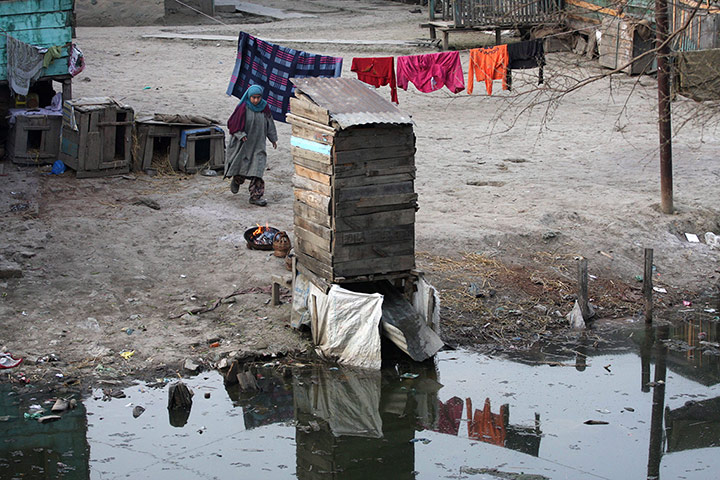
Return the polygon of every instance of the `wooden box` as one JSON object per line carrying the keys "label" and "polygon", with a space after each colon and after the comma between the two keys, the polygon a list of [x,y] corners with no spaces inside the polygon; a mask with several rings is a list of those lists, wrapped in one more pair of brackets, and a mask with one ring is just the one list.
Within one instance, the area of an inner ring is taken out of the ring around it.
{"label": "wooden box", "polygon": [[187,173],[196,173],[200,168],[215,169],[219,169],[224,167],[225,157],[225,135],[223,129],[217,126],[198,128],[185,130],[181,133],[180,146],[180,155],[178,165],[179,169]]}
{"label": "wooden box", "polygon": [[166,169],[170,171],[177,171],[179,167],[180,135],[183,127],[149,120],[147,121],[138,121],[136,125],[136,135],[134,149],[134,156],[133,171],[145,171],[149,169]]}
{"label": "wooden box", "polygon": [[16,164],[23,165],[42,165],[54,163],[58,158],[60,147],[60,135],[62,120],[62,116],[44,115],[34,115],[30,116],[16,115],[14,124],[10,127],[6,145],[6,158]]}
{"label": "wooden box", "polygon": [[149,169],[170,172],[180,171],[190,173],[196,173],[200,168],[219,169],[224,168],[225,154],[225,135],[223,129],[216,125],[200,124],[189,123],[189,117],[181,123],[175,121],[169,122],[158,118],[168,117],[168,115],[159,114],[151,117],[137,119],[135,137],[133,171],[145,171]]}
{"label": "wooden box", "polygon": [[[301,79],[306,82],[300,86],[295,79],[296,97],[291,99],[288,120],[292,125],[291,149],[294,163],[294,231],[298,270],[325,284],[363,282],[386,278],[405,278],[415,266],[414,251],[415,232],[414,227],[417,195],[414,191],[415,167],[415,138],[411,121],[391,104],[356,80],[351,79]],[[333,120],[335,106],[344,102],[346,107],[340,123]],[[330,90],[319,93],[311,88],[313,80],[317,80]],[[368,104],[379,110],[388,109],[389,114],[381,111],[367,113]],[[393,123],[381,123],[388,115]],[[313,98],[306,94],[309,90],[314,92]]]}
{"label": "wooden box", "polygon": [[75,170],[78,178],[97,177],[125,173],[129,172],[131,162],[132,132],[134,113],[132,108],[118,103],[112,99],[104,97],[101,98],[88,98],[65,101],[63,107],[63,121],[60,158],[69,167]]}

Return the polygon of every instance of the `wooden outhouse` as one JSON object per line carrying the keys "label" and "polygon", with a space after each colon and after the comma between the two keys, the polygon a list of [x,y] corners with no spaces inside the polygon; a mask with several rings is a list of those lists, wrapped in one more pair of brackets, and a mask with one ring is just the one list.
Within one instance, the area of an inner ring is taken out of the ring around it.
{"label": "wooden outhouse", "polygon": [[415,139],[411,118],[359,80],[344,78],[300,78],[292,80],[296,88],[287,118],[292,127],[291,147],[294,165],[294,229],[298,271],[306,275],[320,288],[326,288],[333,283],[353,283],[387,279],[407,278],[415,266],[414,252],[415,232],[414,227],[417,198],[414,188],[415,170]]}
{"label": "wooden outhouse", "polygon": [[96,97],[64,101],[63,107],[63,121],[61,138],[60,159],[69,167],[76,171],[77,178],[97,177],[129,172],[131,162],[132,132],[134,113],[132,108],[121,104],[109,97]]}

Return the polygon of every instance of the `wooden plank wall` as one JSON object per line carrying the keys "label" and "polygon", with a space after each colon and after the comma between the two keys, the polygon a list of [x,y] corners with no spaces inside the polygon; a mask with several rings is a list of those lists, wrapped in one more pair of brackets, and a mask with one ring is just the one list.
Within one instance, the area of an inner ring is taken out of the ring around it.
{"label": "wooden plank wall", "polygon": [[411,125],[379,125],[357,126],[342,130],[331,127],[328,112],[305,100],[293,99],[288,119],[292,126],[292,151],[294,163],[294,179],[295,248],[299,265],[331,283],[349,281],[353,278],[407,271],[414,269],[414,226],[417,195],[414,191],[415,167],[414,163],[415,139]]}
{"label": "wooden plank wall", "polygon": [[[26,43],[42,47],[63,46],[62,52],[63,58],[55,59],[41,76],[68,75],[67,58],[69,54],[67,45],[72,39],[72,32],[74,0],[14,0],[12,1],[0,1],[0,31]],[[6,41],[3,37],[0,41],[0,81],[7,81],[7,68]]]}
{"label": "wooden plank wall", "polygon": [[503,27],[510,26],[533,25],[546,23],[550,24],[559,21],[561,10],[561,2],[557,0],[454,0],[453,5],[453,18],[456,27],[464,27],[493,26]]}

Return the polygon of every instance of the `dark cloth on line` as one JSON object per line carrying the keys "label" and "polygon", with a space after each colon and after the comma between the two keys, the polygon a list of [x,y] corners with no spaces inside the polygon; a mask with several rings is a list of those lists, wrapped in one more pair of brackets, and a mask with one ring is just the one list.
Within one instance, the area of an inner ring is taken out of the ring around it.
{"label": "dark cloth on line", "polygon": [[358,79],[377,88],[381,86],[389,85],[391,90],[391,101],[398,104],[397,89],[394,62],[394,57],[372,57],[370,58],[353,58],[351,67],[351,71],[356,72]]}
{"label": "dark cloth on line", "polygon": [[343,58],[312,54],[273,44],[257,38],[244,32],[240,31],[236,61],[226,93],[241,98],[249,85],[258,85],[264,88],[267,101],[274,119],[286,123],[285,115],[289,110],[289,102],[295,88],[289,78],[314,77],[340,77]]}
{"label": "dark cloth on line", "polygon": [[542,38],[510,44],[507,45],[509,63],[507,71],[507,82],[508,88],[511,88],[512,80],[512,75],[511,73],[513,69],[524,69],[539,68],[539,78],[538,85],[543,84],[544,80],[543,75],[544,75],[543,68],[546,63],[544,52],[544,44]]}

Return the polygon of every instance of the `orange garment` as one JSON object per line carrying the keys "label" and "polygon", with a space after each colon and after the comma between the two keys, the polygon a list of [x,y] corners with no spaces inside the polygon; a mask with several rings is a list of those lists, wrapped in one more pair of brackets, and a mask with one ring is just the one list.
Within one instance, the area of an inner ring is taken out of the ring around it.
{"label": "orange garment", "polygon": [[506,79],[507,70],[509,62],[508,56],[507,45],[498,45],[494,47],[472,49],[469,53],[470,59],[467,90],[468,94],[472,94],[473,90],[473,75],[480,81],[485,81],[486,88],[488,96],[492,94],[492,84],[493,80],[501,79],[503,82],[503,90],[508,90]]}
{"label": "orange garment", "polygon": [[471,399],[467,397],[466,402],[468,421],[468,437],[498,446],[504,446],[507,432],[506,429],[505,417],[507,412],[507,405],[501,405],[499,414],[493,414],[491,411],[490,399],[486,398],[483,410],[475,410],[473,415],[472,403]]}

